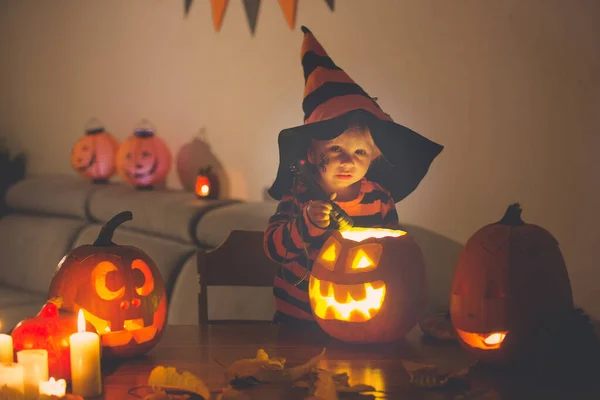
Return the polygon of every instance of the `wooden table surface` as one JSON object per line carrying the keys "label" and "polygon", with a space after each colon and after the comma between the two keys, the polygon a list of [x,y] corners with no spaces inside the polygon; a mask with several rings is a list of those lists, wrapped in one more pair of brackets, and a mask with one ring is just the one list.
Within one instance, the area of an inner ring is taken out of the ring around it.
{"label": "wooden table surface", "polygon": [[[144,357],[110,365],[103,363],[104,399],[135,399],[127,393],[130,388],[146,384],[150,371],[157,365],[174,366],[181,372],[186,370],[196,375],[206,383],[211,391],[216,391],[226,385],[224,374],[225,370],[216,360],[226,365],[238,359],[255,357],[257,349],[262,348],[272,357],[283,357],[287,359],[286,367],[302,364],[326,348],[325,358],[318,366],[334,372],[348,372],[351,384],[361,383],[371,385],[384,393],[374,393],[370,396],[393,399],[459,399],[466,389],[446,390],[427,390],[413,387],[409,384],[407,372],[403,369],[401,360],[408,360],[455,370],[467,367],[474,361],[457,343],[432,342],[423,338],[420,329],[414,328],[404,341],[383,345],[350,345],[332,339],[318,331],[295,331],[276,325],[213,325],[209,326],[168,326],[160,343]],[[480,374],[470,374],[471,391],[492,387],[495,392],[488,392],[487,397],[468,397],[475,399],[510,399],[531,398],[600,399],[600,395],[594,396],[587,390],[574,396],[572,392],[566,395],[550,388],[551,384],[530,388],[516,387],[513,380],[484,373]],[[265,384],[244,390],[251,399],[304,399],[308,391],[301,389],[293,389],[290,384]]]}

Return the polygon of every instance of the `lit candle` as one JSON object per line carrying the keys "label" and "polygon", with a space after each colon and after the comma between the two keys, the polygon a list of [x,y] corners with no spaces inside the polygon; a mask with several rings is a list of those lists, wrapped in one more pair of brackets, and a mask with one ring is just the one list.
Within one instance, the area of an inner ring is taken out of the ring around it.
{"label": "lit candle", "polygon": [[10,398],[9,393],[17,393],[22,397],[24,392],[23,375],[23,365],[15,363],[0,363],[0,388],[1,386],[0,392],[4,392],[3,395],[6,394],[6,398]]}
{"label": "lit candle", "polygon": [[26,350],[17,351],[17,362],[23,366],[23,373],[24,393],[25,399],[37,399],[39,392],[39,382],[48,380],[48,352],[44,349],[28,349]]}
{"label": "lit candle", "polygon": [[39,385],[39,391],[40,399],[47,399],[53,398],[50,396],[55,396],[60,397],[64,396],[66,392],[66,381],[63,379],[55,380],[52,376],[49,381],[41,381]]}
{"label": "lit candle", "polygon": [[11,336],[6,334],[0,334],[0,363],[13,363],[14,359],[13,350],[13,341]]}
{"label": "lit candle", "polygon": [[102,394],[102,389],[100,359],[100,342],[98,334],[85,331],[86,323],[82,310],[79,310],[78,317],[78,333],[75,333],[70,336],[70,349],[71,371],[72,393],[84,397],[94,397]]}

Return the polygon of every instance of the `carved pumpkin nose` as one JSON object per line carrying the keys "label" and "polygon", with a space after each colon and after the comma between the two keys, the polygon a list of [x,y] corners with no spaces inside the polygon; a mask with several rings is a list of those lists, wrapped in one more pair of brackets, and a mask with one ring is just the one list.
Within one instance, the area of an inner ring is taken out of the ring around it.
{"label": "carved pumpkin nose", "polygon": [[129,309],[130,305],[129,301],[122,301],[120,305],[121,309],[125,310]]}
{"label": "carved pumpkin nose", "polygon": [[143,168],[143,165],[141,164],[136,164],[136,168],[139,169]]}
{"label": "carved pumpkin nose", "polygon": [[77,158],[77,162],[80,163],[83,161],[82,158]]}

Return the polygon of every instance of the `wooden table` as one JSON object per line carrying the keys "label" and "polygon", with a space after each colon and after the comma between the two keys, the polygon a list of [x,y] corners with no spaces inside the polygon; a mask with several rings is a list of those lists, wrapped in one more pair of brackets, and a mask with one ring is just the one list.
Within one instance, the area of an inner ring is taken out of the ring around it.
{"label": "wooden table", "polygon": [[[206,383],[212,392],[225,386],[224,369],[216,360],[226,365],[238,359],[255,357],[258,348],[263,348],[271,356],[286,357],[288,366],[304,363],[326,347],[325,359],[318,366],[336,372],[348,372],[351,382],[368,384],[385,393],[375,393],[374,396],[392,399],[456,399],[458,394],[466,391],[428,390],[412,387],[408,381],[408,375],[402,366],[401,359],[409,360],[456,370],[469,366],[474,360],[456,343],[443,343],[424,340],[420,330],[416,328],[408,335],[405,341],[383,345],[352,345],[342,343],[330,338],[318,331],[294,331],[275,325],[214,325],[201,327],[193,326],[169,326],[158,346],[142,358],[127,361],[111,366],[103,363],[104,387],[104,399],[134,399],[126,393],[133,387],[146,384],[150,372],[156,365],[175,366],[179,372],[186,370],[196,375]],[[471,390],[492,387],[498,393],[485,399],[556,398],[576,399],[599,398],[591,395],[590,389],[576,395],[572,393],[562,394],[551,388],[551,383],[538,388],[524,388],[514,384],[514,380],[484,373],[470,376]],[[244,391],[253,399],[302,399],[306,397],[306,389],[292,389],[291,384],[264,384]]]}

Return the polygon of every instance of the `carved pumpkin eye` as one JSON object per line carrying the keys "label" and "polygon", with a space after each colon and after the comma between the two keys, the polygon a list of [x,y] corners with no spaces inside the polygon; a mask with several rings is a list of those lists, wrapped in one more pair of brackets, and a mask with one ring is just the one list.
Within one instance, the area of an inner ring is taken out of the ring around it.
{"label": "carved pumpkin eye", "polygon": [[82,152],[83,150],[84,152],[89,150],[89,147],[87,145],[83,145],[81,148]]}
{"label": "carved pumpkin eye", "polygon": [[150,156],[150,153],[148,151],[144,151],[141,153],[142,157],[142,158],[146,158]]}
{"label": "carved pumpkin eye", "polygon": [[126,154],[125,158],[128,160],[130,160],[132,157],[132,152],[131,154],[130,152]]}
{"label": "carved pumpkin eye", "polygon": [[383,247],[380,243],[370,243],[362,246],[358,246],[350,250],[348,258],[350,262],[347,268],[347,273],[358,273],[367,272],[377,268],[382,253]]}
{"label": "carved pumpkin eye", "polygon": [[92,283],[99,297],[105,300],[109,301],[121,298],[126,290],[119,278],[119,274],[111,273],[112,272],[118,271],[117,267],[112,263],[108,261],[103,261],[95,266],[91,274]]}
{"label": "carved pumpkin eye", "polygon": [[322,263],[328,270],[333,271],[334,269],[335,263],[340,253],[341,247],[340,243],[333,238],[330,243],[326,249],[320,253],[320,258]]}
{"label": "carved pumpkin eye", "polygon": [[149,267],[142,259],[137,259],[132,262],[132,270],[136,270],[140,271],[143,275],[143,282],[136,282],[136,293],[141,296],[146,296],[151,293],[154,289],[154,279]]}

